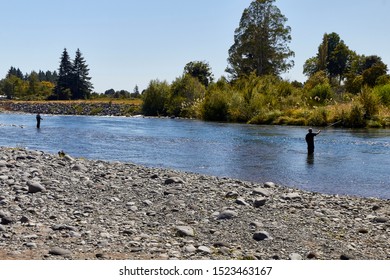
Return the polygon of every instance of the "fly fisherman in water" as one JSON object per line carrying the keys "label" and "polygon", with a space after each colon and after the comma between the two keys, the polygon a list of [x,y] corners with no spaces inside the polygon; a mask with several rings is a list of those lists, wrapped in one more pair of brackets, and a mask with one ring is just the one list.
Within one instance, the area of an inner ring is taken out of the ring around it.
{"label": "fly fisherman in water", "polygon": [[41,117],[39,112],[36,116],[37,126],[38,130],[40,127],[40,123],[42,119],[42,117]]}
{"label": "fly fisherman in water", "polygon": [[310,128],[307,133],[305,139],[307,143],[308,153],[308,155],[312,155],[314,152],[314,137],[318,135],[321,131],[322,130],[318,130],[317,133],[313,133],[312,128]]}

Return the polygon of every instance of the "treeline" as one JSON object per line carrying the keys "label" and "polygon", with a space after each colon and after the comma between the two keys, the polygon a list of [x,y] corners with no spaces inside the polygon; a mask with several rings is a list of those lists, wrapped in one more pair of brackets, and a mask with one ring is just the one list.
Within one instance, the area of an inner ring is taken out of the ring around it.
{"label": "treeline", "polygon": [[19,68],[11,67],[6,75],[5,79],[0,80],[0,95],[2,95],[9,99],[37,100],[43,100],[52,94],[54,88],[58,77],[57,72],[46,71],[46,72],[40,70],[39,72],[32,71],[31,73],[27,74],[23,74]]}
{"label": "treeline", "polygon": [[164,81],[151,81],[143,96],[144,100],[142,109],[144,114],[156,116],[174,116],[188,118],[196,118],[211,121],[218,121],[239,122],[255,124],[298,125],[325,126],[331,123],[338,122],[340,126],[353,127],[390,127],[390,83],[379,84],[374,87],[364,86],[359,94],[345,92],[342,86],[332,85],[324,72],[319,72],[314,75],[303,85],[298,82],[285,81],[275,76],[258,76],[254,74],[237,79],[233,83],[223,78],[214,83],[210,84],[207,88],[194,77],[186,74],[169,84]]}
{"label": "treeline", "polygon": [[4,79],[0,80],[0,95],[8,99],[27,100],[79,100],[103,98],[124,99],[135,99],[140,98],[140,93],[137,85],[132,92],[122,90],[116,91],[113,89],[106,90],[103,94],[93,92],[93,86],[90,81],[89,70],[85,59],[78,48],[75,57],[72,61],[69,55],[67,49],[64,49],[60,59],[60,63],[58,71],[33,71],[29,74],[25,74],[18,68],[11,66]]}
{"label": "treeline", "polygon": [[33,71],[29,74],[25,74],[18,68],[11,66],[5,78],[0,81],[0,95],[4,96],[8,99],[31,100],[59,100],[82,99],[87,99],[91,97],[93,86],[90,80],[88,67],[84,58],[78,48],[74,60],[71,60],[65,48],[62,54],[58,73],[49,71],[44,72],[40,70],[39,72]]}

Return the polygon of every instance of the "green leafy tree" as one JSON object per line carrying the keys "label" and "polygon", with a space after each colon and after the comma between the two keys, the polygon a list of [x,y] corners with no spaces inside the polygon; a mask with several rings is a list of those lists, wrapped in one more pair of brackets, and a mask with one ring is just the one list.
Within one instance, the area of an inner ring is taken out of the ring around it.
{"label": "green leafy tree", "polygon": [[303,74],[304,74],[309,77],[313,76],[316,72],[318,72],[320,67],[319,66],[319,61],[318,57],[314,57],[307,59],[304,64],[303,69]]}
{"label": "green leafy tree", "polygon": [[142,111],[144,115],[149,116],[153,116],[166,115],[166,109],[165,105],[168,99],[170,92],[170,87],[167,82],[161,82],[157,80],[154,80],[150,82],[148,87],[143,94],[143,98]]}
{"label": "green leafy tree", "polygon": [[133,90],[133,91],[130,96],[133,98],[139,98],[140,96],[139,88],[138,85],[136,85]]}
{"label": "green leafy tree", "polygon": [[367,56],[354,54],[352,63],[351,64],[351,69],[347,75],[347,79],[345,85],[348,92],[357,94],[361,92],[362,88],[366,85],[370,87],[373,87],[379,84],[386,84],[387,77],[387,73],[388,69],[386,64],[382,60],[379,56],[375,55]]}
{"label": "green leafy tree", "polygon": [[6,79],[2,80],[2,93],[7,96],[8,99],[24,99],[26,95],[28,87],[28,83],[24,80],[12,74],[11,75],[7,75]]}
{"label": "green leafy tree", "polygon": [[39,87],[40,81],[39,83],[39,78],[38,74],[34,71],[32,72],[31,72],[28,78],[28,85],[29,83],[28,90],[28,95],[33,96],[37,96],[39,92]]}
{"label": "green leafy tree", "polygon": [[322,42],[318,48],[318,52],[316,56],[308,59],[304,64],[303,73],[309,77],[320,71],[325,71],[330,79],[338,79],[339,83],[343,80],[348,73],[351,67],[353,55],[353,53],[344,42],[337,33],[334,32],[329,34],[324,34]]}
{"label": "green leafy tree", "polygon": [[188,74],[196,78],[207,88],[209,84],[213,81],[213,75],[210,67],[208,63],[203,61],[193,61],[188,63],[187,63],[184,69],[184,74]]}
{"label": "green leafy tree", "polygon": [[111,88],[111,89],[105,91],[104,93],[105,95],[109,95],[113,96],[115,94],[115,90]]}
{"label": "green leafy tree", "polygon": [[362,59],[362,68],[360,69],[363,79],[363,84],[368,86],[373,87],[377,84],[378,79],[386,74],[388,70],[387,66],[378,55],[372,55],[370,56],[363,56]]}
{"label": "green leafy tree", "polygon": [[243,13],[240,22],[239,27],[235,30],[234,43],[229,50],[228,66],[226,71],[235,78],[255,72],[257,76],[270,75],[277,75],[290,69],[295,63],[288,58],[294,56],[294,52],[289,49],[288,45],[291,41],[291,28],[285,25],[287,19],[274,4],[275,0],[254,0],[250,5]]}
{"label": "green leafy tree", "polygon": [[203,119],[209,121],[228,121],[229,106],[229,102],[226,93],[216,88],[211,90],[207,92],[203,106]]}
{"label": "green leafy tree", "polygon": [[369,68],[364,71],[363,72],[362,77],[363,75],[363,84],[365,84],[371,87],[374,87],[377,83],[378,78],[382,77],[382,76],[386,75],[387,71],[387,66],[383,63],[376,63]]}
{"label": "green leafy tree", "polygon": [[193,117],[191,110],[192,105],[203,98],[204,98],[206,90],[205,87],[197,78],[188,74],[176,79],[172,84],[170,93],[167,104],[167,113],[170,115],[184,117]]}

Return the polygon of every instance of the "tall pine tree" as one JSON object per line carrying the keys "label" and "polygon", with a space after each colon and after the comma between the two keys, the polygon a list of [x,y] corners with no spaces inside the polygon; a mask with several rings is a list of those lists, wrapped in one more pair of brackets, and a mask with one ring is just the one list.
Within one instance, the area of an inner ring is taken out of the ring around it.
{"label": "tall pine tree", "polygon": [[91,78],[89,76],[89,71],[88,66],[79,49],[77,49],[75,59],[73,65],[73,72],[72,95],[72,99],[89,99],[90,95],[93,88],[91,81],[90,83]]}
{"label": "tall pine tree", "polygon": [[66,48],[65,48],[62,54],[59,69],[57,84],[55,88],[54,89],[54,97],[57,99],[64,100],[71,99],[72,95],[71,88],[73,72],[73,66]]}
{"label": "tall pine tree", "polygon": [[88,99],[90,95],[93,88],[91,81],[90,83],[91,78],[89,76],[89,70],[85,60],[82,55],[79,49],[77,49],[75,58],[73,62],[70,59],[68,52],[65,48],[62,54],[61,59],[58,76],[57,84],[54,90],[54,98],[62,100],[71,99]]}

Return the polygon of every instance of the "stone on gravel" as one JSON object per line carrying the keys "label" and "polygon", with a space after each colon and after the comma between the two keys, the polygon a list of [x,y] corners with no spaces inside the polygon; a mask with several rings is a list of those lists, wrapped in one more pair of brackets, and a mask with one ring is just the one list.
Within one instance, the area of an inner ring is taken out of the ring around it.
{"label": "stone on gravel", "polygon": [[253,190],[253,194],[257,195],[261,195],[267,197],[269,197],[271,194],[272,193],[268,190],[264,188],[259,187],[254,189]]}
{"label": "stone on gravel", "polygon": [[387,223],[389,220],[389,218],[385,217],[376,217],[372,220],[376,223]]}
{"label": "stone on gravel", "polygon": [[245,200],[245,199],[240,197],[236,199],[235,202],[239,205],[248,206],[249,205]]}
{"label": "stone on gravel", "polygon": [[222,212],[218,215],[217,219],[219,220],[223,220],[230,219],[234,218],[238,216],[237,212],[236,212],[232,210],[226,210]]}
{"label": "stone on gravel", "polygon": [[182,179],[178,177],[169,177],[171,178],[167,178],[164,182],[165,185],[166,183],[166,185],[175,183],[180,184],[184,184],[184,183],[183,179]]}
{"label": "stone on gravel", "polygon": [[296,200],[301,199],[301,195],[299,193],[295,193],[295,192],[293,193],[289,193],[281,196],[282,199],[287,200]]}
{"label": "stone on gravel", "polygon": [[293,253],[289,255],[290,260],[303,260],[302,256],[301,255],[296,253]]}
{"label": "stone on gravel", "polygon": [[265,184],[264,182],[264,187],[267,188],[275,188],[276,187],[275,183],[271,182],[266,182]]}
{"label": "stone on gravel", "polygon": [[195,236],[195,232],[194,229],[188,226],[177,226],[176,229],[176,235],[182,237],[190,236],[191,237]]}
{"label": "stone on gravel", "polygon": [[42,192],[46,190],[45,187],[44,187],[38,182],[32,181],[28,181],[27,184],[28,188],[28,192],[31,193],[35,193]]}
{"label": "stone on gravel", "polygon": [[258,198],[260,199],[255,199],[253,203],[253,206],[256,208],[258,208],[265,205],[267,201],[267,199],[265,198]]}
{"label": "stone on gravel", "polygon": [[3,216],[1,219],[1,224],[6,225],[10,224],[15,223],[14,217],[13,219],[11,216]]}
{"label": "stone on gravel", "polygon": [[72,254],[73,253],[69,250],[58,247],[54,247],[49,250],[49,254],[54,255],[63,256],[67,256]]}
{"label": "stone on gravel", "polygon": [[193,253],[197,251],[197,250],[195,246],[191,244],[192,245],[185,246],[184,249],[187,253]]}
{"label": "stone on gravel", "polygon": [[268,232],[266,231],[260,231],[253,234],[253,239],[257,241],[270,240],[272,240],[272,238]]}
{"label": "stone on gravel", "polygon": [[197,250],[199,252],[205,254],[211,254],[211,252],[210,248],[209,248],[205,246],[199,246]]}

